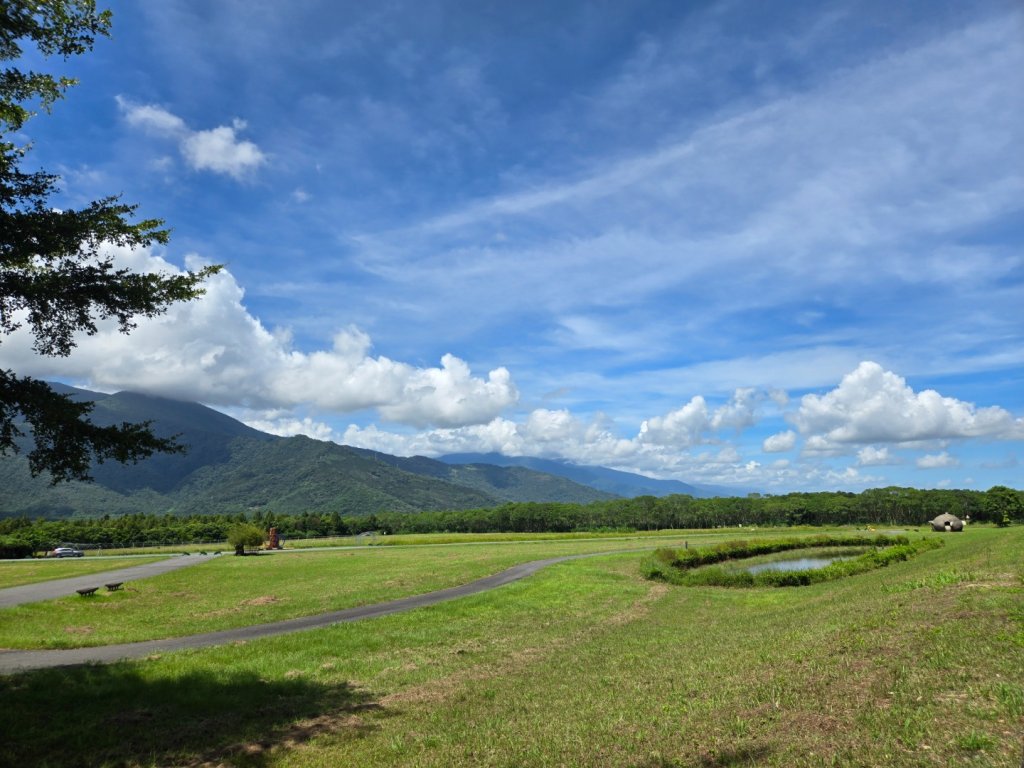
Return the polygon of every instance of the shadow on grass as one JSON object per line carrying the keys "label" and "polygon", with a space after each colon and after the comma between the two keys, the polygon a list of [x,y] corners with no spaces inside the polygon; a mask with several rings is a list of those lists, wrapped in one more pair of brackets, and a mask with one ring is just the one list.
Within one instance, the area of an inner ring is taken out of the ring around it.
{"label": "shadow on grass", "polygon": [[228,671],[211,674],[182,674],[128,664],[45,670],[0,678],[4,739],[0,754],[0,766],[91,766],[162,765],[193,766],[224,763],[255,768],[266,765],[272,748],[293,746],[325,733],[360,734],[375,727],[360,716],[378,708],[369,694],[344,683],[328,684],[295,678],[266,681],[253,672]]}
{"label": "shadow on grass", "polygon": [[694,758],[679,760],[675,760],[659,757],[639,764],[634,768],[731,768],[741,766],[755,766],[760,764],[773,752],[769,747],[762,745],[750,745],[720,750],[711,751]]}

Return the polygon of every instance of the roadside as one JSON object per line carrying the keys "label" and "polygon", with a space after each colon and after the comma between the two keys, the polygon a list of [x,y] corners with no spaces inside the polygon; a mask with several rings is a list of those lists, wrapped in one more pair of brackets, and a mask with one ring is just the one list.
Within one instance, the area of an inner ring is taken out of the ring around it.
{"label": "roadside", "polygon": [[0,590],[0,608],[4,608],[63,597],[73,593],[77,590],[101,586],[107,583],[134,581],[206,562],[215,555],[192,555],[172,557],[140,565],[101,571],[96,573],[32,583]]}

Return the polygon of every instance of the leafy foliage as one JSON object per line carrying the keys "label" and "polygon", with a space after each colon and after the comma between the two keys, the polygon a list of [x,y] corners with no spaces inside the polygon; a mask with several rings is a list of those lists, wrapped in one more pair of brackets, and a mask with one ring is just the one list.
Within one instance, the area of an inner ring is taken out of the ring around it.
{"label": "leafy foliage", "polygon": [[[202,280],[218,271],[219,266],[182,274],[138,273],[115,266],[106,246],[139,247],[168,242],[168,232],[156,218],[133,222],[136,206],[122,203],[118,197],[103,197],[79,210],[54,208],[51,203],[59,178],[43,171],[25,172],[20,167],[29,149],[11,140],[33,114],[30,103],[48,111],[75,80],[9,67],[0,72],[0,335],[7,335],[26,325],[31,329],[36,353],[49,356],[69,356],[78,333],[96,334],[99,320],[113,319],[122,333],[130,332],[137,317],[152,317],[163,313],[169,304],[198,297]],[[155,437],[146,423],[97,427],[89,422],[90,403],[74,403],[49,389],[45,383],[0,370],[0,455],[21,450],[26,421],[35,446],[29,454],[29,468],[34,476],[47,471],[52,482],[88,478],[93,461],[133,462],[157,452],[173,452],[181,449],[172,439]],[[93,0],[10,0],[0,5],[0,61],[15,61],[24,54],[23,45],[32,45],[42,56],[73,56],[90,51],[97,36],[109,34],[110,13],[97,11]]]}
{"label": "leafy foliage", "polygon": [[235,555],[243,555],[246,547],[259,547],[267,540],[267,532],[263,529],[251,523],[236,523],[229,528],[226,537],[227,541],[235,550]]}

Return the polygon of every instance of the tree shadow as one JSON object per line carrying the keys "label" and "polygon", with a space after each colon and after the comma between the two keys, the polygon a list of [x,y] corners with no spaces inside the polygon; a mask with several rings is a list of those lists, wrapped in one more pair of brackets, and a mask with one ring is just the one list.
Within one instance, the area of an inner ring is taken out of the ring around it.
{"label": "tree shadow", "polygon": [[157,765],[194,766],[223,763],[258,768],[267,764],[274,748],[287,748],[326,733],[359,735],[375,728],[365,717],[380,709],[368,692],[356,689],[346,682],[326,683],[297,678],[267,680],[250,671],[219,671],[212,673],[179,673],[170,668],[148,669],[136,664],[115,664],[34,671],[0,678],[0,691],[5,735],[0,753],[0,766],[31,766],[47,767]]}
{"label": "tree shadow", "polygon": [[742,746],[718,751],[701,756],[697,765],[701,768],[727,768],[731,766],[755,766],[760,764],[772,751],[768,746],[755,744],[754,745]]}
{"label": "tree shadow", "polygon": [[652,758],[634,766],[634,768],[730,768],[740,766],[758,766],[771,754],[772,749],[765,745],[755,744],[730,748],[705,751],[695,757],[682,759],[671,759],[662,757]]}

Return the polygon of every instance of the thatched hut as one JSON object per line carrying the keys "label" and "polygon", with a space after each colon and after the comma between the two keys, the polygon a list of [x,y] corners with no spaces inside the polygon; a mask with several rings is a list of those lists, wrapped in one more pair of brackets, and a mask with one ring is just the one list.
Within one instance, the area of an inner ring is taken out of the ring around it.
{"label": "thatched hut", "polygon": [[964,525],[963,521],[951,514],[945,513],[930,521],[933,530],[940,532],[946,531],[959,532],[963,531]]}

